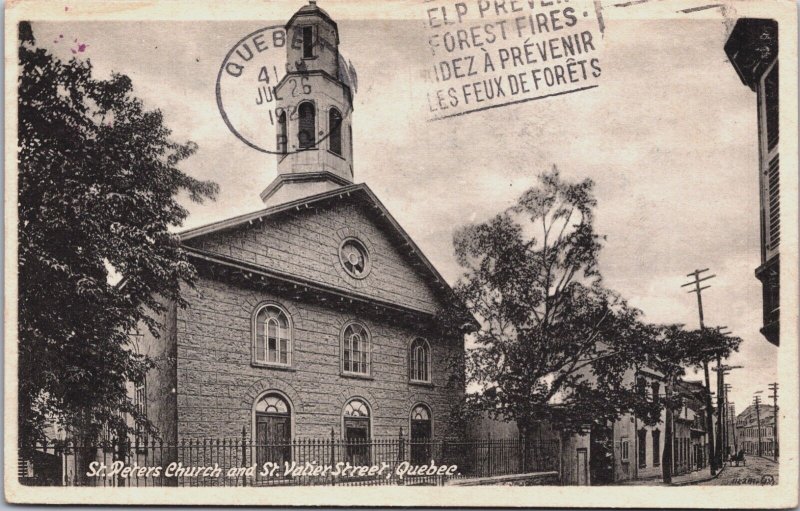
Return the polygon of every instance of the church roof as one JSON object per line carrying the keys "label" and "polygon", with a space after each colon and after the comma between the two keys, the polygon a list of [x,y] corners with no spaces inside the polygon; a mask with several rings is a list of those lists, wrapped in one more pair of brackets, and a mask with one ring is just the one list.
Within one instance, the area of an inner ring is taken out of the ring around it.
{"label": "church roof", "polygon": [[449,296],[452,292],[450,286],[423,253],[408,234],[400,225],[366,184],[362,183],[345,186],[329,191],[299,199],[253,212],[197,227],[178,233],[179,238],[182,242],[231,229],[262,220],[268,217],[287,212],[296,211],[323,204],[333,201],[345,201],[360,200],[374,208],[374,218],[386,227],[385,231],[400,241],[397,248],[411,260],[428,282],[432,284],[436,290]]}

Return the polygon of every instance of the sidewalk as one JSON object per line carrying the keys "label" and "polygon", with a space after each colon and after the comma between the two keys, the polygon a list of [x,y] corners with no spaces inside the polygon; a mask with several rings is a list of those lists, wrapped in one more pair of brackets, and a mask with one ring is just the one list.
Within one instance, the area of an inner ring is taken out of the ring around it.
{"label": "sidewalk", "polygon": [[681,486],[695,484],[702,482],[709,481],[720,476],[725,468],[717,472],[716,476],[711,476],[709,468],[706,468],[692,472],[688,474],[673,476],[671,485],[663,483],[661,477],[626,481],[616,483],[620,485],[624,485],[661,486]]}

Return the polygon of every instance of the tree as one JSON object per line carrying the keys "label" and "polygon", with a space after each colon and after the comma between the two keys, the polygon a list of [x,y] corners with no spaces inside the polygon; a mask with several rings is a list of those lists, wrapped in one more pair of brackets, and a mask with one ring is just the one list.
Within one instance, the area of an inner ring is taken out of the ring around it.
{"label": "tree", "polygon": [[[663,402],[666,410],[665,425],[665,441],[662,456],[662,475],[664,483],[670,483],[672,479],[672,450],[673,442],[672,415],[674,410],[681,408],[681,397],[673,394],[676,380],[685,374],[687,368],[699,368],[716,357],[727,358],[732,352],[737,351],[742,341],[739,337],[723,335],[718,329],[707,328],[688,331],[681,325],[673,324],[671,325],[650,325],[642,338],[648,346],[648,366],[657,370],[665,375],[665,398]],[[711,412],[707,409],[706,414]]]}
{"label": "tree", "polygon": [[[503,420],[515,420],[524,435],[535,422],[546,420],[562,431],[580,432],[587,424],[606,424],[631,411],[651,422],[657,421],[659,407],[645,397],[624,376],[646,361],[646,348],[641,342],[640,312],[630,307],[621,297],[603,286],[597,260],[604,238],[595,232],[593,182],[588,179],[575,183],[563,181],[557,169],[539,175],[539,185],[524,192],[515,205],[483,223],[464,226],[453,235],[457,262],[466,270],[453,290],[479,324],[474,334],[475,348],[468,351],[467,368],[470,382],[483,390],[473,397],[477,404]],[[454,328],[464,320],[463,315],[451,313]]]}
{"label": "tree", "polygon": [[[154,361],[134,351],[128,336],[142,324],[158,335],[158,315],[164,311],[164,300],[182,301],[178,293],[181,281],[192,282],[196,275],[170,228],[181,224],[188,214],[175,198],[185,192],[193,202],[216,197],[217,184],[194,179],[178,169],[178,164],[196,151],[195,143],[174,143],[159,111],[148,111],[134,95],[130,78],[116,73],[107,80],[93,79],[91,63],[73,59],[66,64],[37,46],[29,23],[20,23],[18,100],[19,328],[19,433],[23,446],[40,438],[48,421],[66,425],[88,440],[106,424],[118,430],[128,430],[119,414],[130,414],[138,425],[153,430],[128,397],[125,383],[140,380]],[[109,281],[111,272],[120,275],[123,281],[115,286]]]}

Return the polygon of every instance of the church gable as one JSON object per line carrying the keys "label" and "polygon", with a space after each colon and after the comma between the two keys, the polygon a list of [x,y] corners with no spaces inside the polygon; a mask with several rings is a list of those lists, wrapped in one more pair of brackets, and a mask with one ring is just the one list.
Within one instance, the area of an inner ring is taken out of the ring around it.
{"label": "church gable", "polygon": [[438,305],[436,282],[442,282],[439,276],[431,271],[425,260],[411,251],[411,244],[391,224],[382,208],[352,197],[327,202],[309,207],[293,208],[241,223],[237,226],[192,237],[183,241],[186,246],[241,261],[309,282],[334,287],[342,291],[430,313],[434,312]]}

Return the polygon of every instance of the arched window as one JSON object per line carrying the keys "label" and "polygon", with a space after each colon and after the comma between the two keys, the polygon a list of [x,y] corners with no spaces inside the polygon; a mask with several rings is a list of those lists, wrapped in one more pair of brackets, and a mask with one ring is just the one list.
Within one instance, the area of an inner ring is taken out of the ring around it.
{"label": "arched window", "polygon": [[344,411],[344,417],[370,418],[370,412],[368,407],[365,402],[359,399],[353,399],[346,404]]}
{"label": "arched window", "polygon": [[357,323],[349,323],[344,330],[342,340],[342,372],[349,373],[366,375],[370,375],[370,339],[369,332],[361,325]]}
{"label": "arched window", "polygon": [[302,34],[303,58],[312,58],[314,55],[314,26],[305,26],[300,29]]}
{"label": "arched window", "polygon": [[289,366],[292,362],[292,332],[290,319],[284,310],[275,305],[263,305],[257,312],[255,318],[255,334],[253,356],[253,362],[257,364],[271,364]]}
{"label": "arched window", "polygon": [[291,461],[291,408],[287,400],[281,394],[271,392],[266,394],[257,401],[254,409],[255,417],[255,434],[257,463],[260,467],[264,462],[269,461],[280,463]]}
{"label": "arched window", "polygon": [[418,338],[411,343],[410,350],[410,380],[420,382],[430,382],[430,347],[426,339]]}
{"label": "arched window", "polygon": [[343,427],[344,437],[346,444],[346,459],[353,465],[365,465],[369,464],[370,455],[369,450],[370,428],[370,410],[366,402],[358,398],[353,398],[345,406],[343,412]]}
{"label": "arched window", "polygon": [[277,119],[277,152],[284,154],[287,152],[287,130],[286,115],[285,111],[281,111]]}
{"label": "arched window", "polygon": [[258,401],[255,408],[257,413],[274,414],[278,414],[285,415],[289,414],[289,405],[283,397],[277,394],[267,394]]}
{"label": "arched window", "polygon": [[299,119],[298,141],[300,149],[306,149],[314,147],[315,143],[316,115],[314,104],[307,101],[300,104],[298,109]]}
{"label": "arched window", "polygon": [[329,112],[329,145],[330,151],[338,155],[342,155],[342,138],[341,134],[342,116],[340,112],[335,108],[331,108]]}

